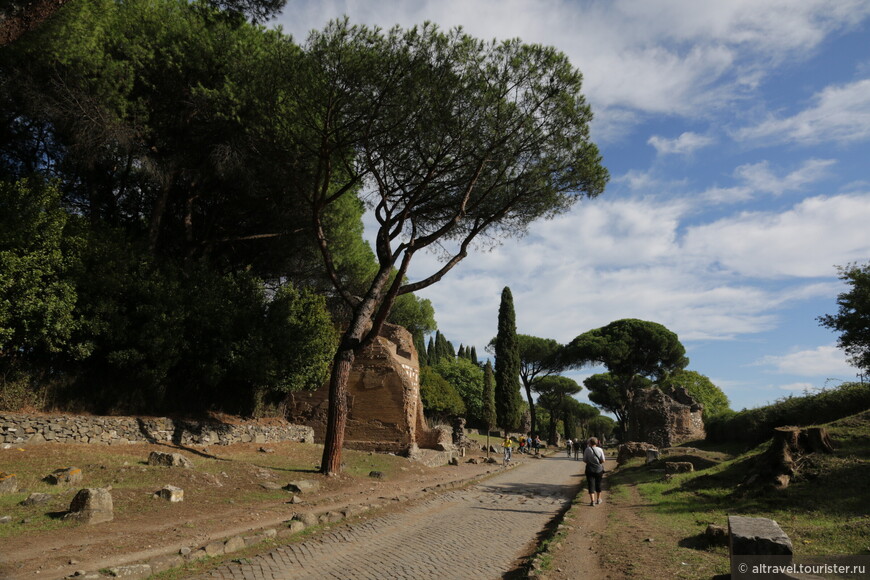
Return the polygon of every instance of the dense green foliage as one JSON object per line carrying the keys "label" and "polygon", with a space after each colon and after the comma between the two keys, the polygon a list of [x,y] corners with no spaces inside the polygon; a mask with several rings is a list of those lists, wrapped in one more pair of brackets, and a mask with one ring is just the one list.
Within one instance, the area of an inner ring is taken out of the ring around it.
{"label": "dense green foliage", "polygon": [[840,279],[850,285],[850,289],[838,295],[837,301],[839,308],[835,315],[825,315],[818,318],[822,325],[840,333],[838,344],[850,357],[850,362],[865,373],[870,372],[870,263],[862,266],[852,265],[838,269]]}
{"label": "dense green foliage", "polygon": [[70,272],[78,259],[77,236],[68,233],[68,223],[72,218],[61,207],[59,192],[56,187],[39,181],[22,180],[17,182],[0,182],[0,356],[10,364],[14,361],[28,361],[33,364],[45,363],[48,357],[59,352],[72,350],[71,337],[79,326],[75,315],[76,289],[70,278]]}
{"label": "dense green foliage", "polygon": [[690,395],[703,405],[703,415],[706,421],[713,416],[726,412],[730,410],[729,401],[724,392],[707,377],[697,372],[683,369],[669,374],[659,385],[666,391],[680,387],[685,388]]}
{"label": "dense green foliage", "polygon": [[431,418],[437,421],[446,421],[450,418],[464,415],[466,410],[464,401],[455,387],[431,367],[422,367],[420,377],[420,389],[425,412]]}
{"label": "dense green foliage", "polygon": [[[38,399],[42,404],[104,412],[197,412],[212,410],[259,414],[278,411],[288,391],[319,386],[326,378],[337,337],[322,294],[327,286],[312,237],[300,220],[302,203],[281,186],[287,174],[262,156],[278,144],[271,126],[280,88],[273,71],[301,51],[286,39],[205,7],[175,1],[118,3],[106,0],[90,0],[69,4],[49,23],[0,52],[0,221],[0,367],[4,392],[49,389],[52,396],[4,396],[6,407]],[[332,207],[325,226],[334,235],[340,272],[360,285],[373,273],[374,255],[362,239],[362,203],[349,196]]]}
{"label": "dense green foliage", "polygon": [[651,381],[662,382],[671,374],[684,368],[689,362],[683,346],[675,333],[658,323],[634,319],[621,319],[601,328],[592,330],[578,336],[565,348],[565,361],[568,366],[580,366],[591,363],[603,364],[609,372],[604,375],[598,375],[586,385],[590,392],[590,400],[614,412],[619,420],[623,433],[631,431],[631,414],[632,402],[639,389],[649,386]]}
{"label": "dense green foliage", "polygon": [[443,359],[432,368],[457,390],[467,411],[465,417],[471,425],[484,425],[484,403],[483,399],[484,381],[484,370],[465,359],[454,358],[452,359]]}
{"label": "dense green foliage", "polygon": [[572,410],[576,410],[575,404],[580,403],[571,396],[580,392],[582,388],[575,380],[559,375],[551,375],[541,378],[536,384],[536,388],[540,395],[538,399],[538,405],[548,411],[550,418],[549,423],[546,428],[547,437],[549,441],[555,441],[557,437],[558,422],[561,422],[566,432],[574,428],[571,416]]}
{"label": "dense green foliage", "polygon": [[836,420],[870,408],[870,384],[858,383],[845,383],[839,387],[804,396],[794,396],[782,399],[770,405],[737,412],[729,412],[713,417],[706,421],[707,440],[714,443],[738,442],[748,445],[756,445],[770,438],[773,428],[792,425],[801,426],[814,425]]}
{"label": "dense green foliage", "polygon": [[509,288],[505,287],[502,292],[498,316],[498,331],[495,339],[495,364],[494,373],[496,386],[495,391],[497,418],[498,425],[507,431],[514,431],[519,427],[521,419],[521,401],[519,377],[520,373],[520,365],[519,344],[516,329],[515,315],[512,294]]}

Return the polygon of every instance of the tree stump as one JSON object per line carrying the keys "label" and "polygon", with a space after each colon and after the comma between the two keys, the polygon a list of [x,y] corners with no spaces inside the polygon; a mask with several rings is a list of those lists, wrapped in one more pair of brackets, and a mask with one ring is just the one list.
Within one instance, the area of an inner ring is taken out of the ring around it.
{"label": "tree stump", "polygon": [[826,429],[822,427],[804,428],[789,426],[775,428],[769,450],[761,456],[761,470],[767,483],[775,489],[784,489],[790,484],[791,478],[797,473],[797,459],[810,453],[833,453],[833,446]]}
{"label": "tree stump", "polygon": [[822,427],[813,427],[803,430],[801,434],[803,441],[802,441],[804,448],[808,448],[810,452],[823,453],[832,453],[834,449],[828,434],[826,428]]}

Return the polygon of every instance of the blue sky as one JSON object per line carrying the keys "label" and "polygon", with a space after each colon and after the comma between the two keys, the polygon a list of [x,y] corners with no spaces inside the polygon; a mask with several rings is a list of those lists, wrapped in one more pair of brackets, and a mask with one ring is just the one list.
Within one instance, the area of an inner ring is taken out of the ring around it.
{"label": "blue sky", "polygon": [[[845,290],[834,266],[870,261],[870,2],[862,0],[731,0],[722,3],[687,0],[576,1],[536,0],[323,1],[290,0],[279,23],[300,42],[331,19],[347,15],[353,23],[406,27],[432,20],[443,28],[459,26],[480,39],[514,38],[558,47],[584,75],[584,92],[596,115],[591,129],[612,177],[606,193],[553,220],[534,224],[528,236],[470,256],[439,283],[418,294],[433,301],[440,330],[454,343],[475,344],[479,354],[495,332],[501,288],[512,288],[519,332],[567,342],[581,333],[625,317],[659,322],[678,334],[691,361],[688,368],[709,376],[728,396],[736,411],[856,378],[856,371],[835,346],[836,335],[817,324],[816,317],[836,311],[836,295]],[[438,258],[417,256],[411,279],[433,272]],[[579,381],[600,369],[585,369],[569,375]]]}

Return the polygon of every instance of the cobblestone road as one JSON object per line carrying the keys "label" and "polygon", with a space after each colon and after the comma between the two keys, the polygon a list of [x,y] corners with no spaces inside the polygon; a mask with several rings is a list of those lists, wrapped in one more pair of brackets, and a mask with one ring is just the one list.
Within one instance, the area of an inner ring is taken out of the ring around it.
{"label": "cobblestone road", "polygon": [[498,579],[515,568],[517,559],[527,554],[530,546],[554,515],[573,498],[581,481],[581,464],[561,455],[544,459],[522,458],[520,466],[469,488],[442,493],[418,503],[403,511],[340,527],[311,540],[278,548],[240,563],[229,563],[198,578],[228,580],[316,579],[365,580],[402,579],[475,580]]}

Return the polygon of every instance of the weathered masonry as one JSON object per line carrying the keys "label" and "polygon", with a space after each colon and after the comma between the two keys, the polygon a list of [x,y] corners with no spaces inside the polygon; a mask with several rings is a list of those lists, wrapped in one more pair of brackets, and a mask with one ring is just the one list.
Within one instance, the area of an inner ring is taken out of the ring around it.
{"label": "weathered masonry", "polygon": [[162,417],[154,418],[50,415],[7,414],[0,414],[0,443],[20,444],[49,442],[95,444],[168,443],[187,445],[229,444],[250,442],[259,443],[287,441],[313,442],[314,434],[310,427],[289,424],[279,425],[229,424],[216,421],[178,420]]}
{"label": "weathered masonry", "polygon": [[[429,429],[425,421],[420,393],[418,356],[410,333],[399,325],[384,324],[379,337],[356,358],[348,382],[348,417],[343,445],[347,448],[414,455],[419,449],[432,449],[443,451],[452,449],[450,429]],[[314,428],[315,442],[323,442],[325,437],[328,402],[328,383],[313,392],[297,392],[292,394],[287,411],[287,420]]]}

